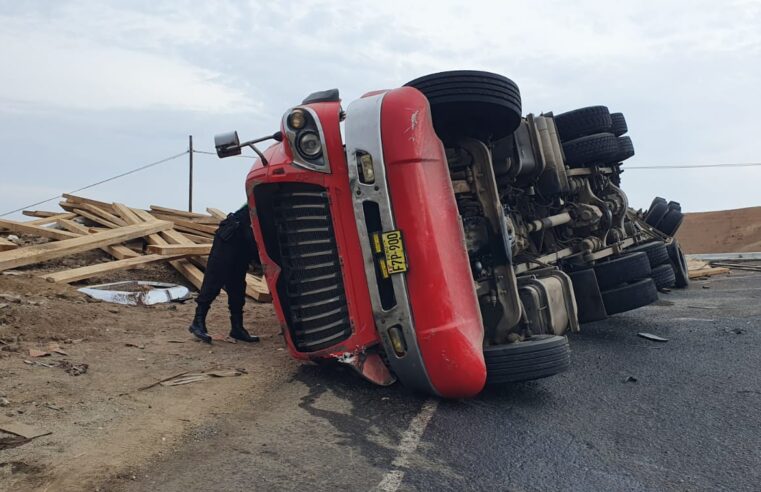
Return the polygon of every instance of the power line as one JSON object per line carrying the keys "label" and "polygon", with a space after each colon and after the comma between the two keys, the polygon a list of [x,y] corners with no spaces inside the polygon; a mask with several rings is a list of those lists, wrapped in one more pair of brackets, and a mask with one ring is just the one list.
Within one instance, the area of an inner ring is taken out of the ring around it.
{"label": "power line", "polygon": [[[697,165],[688,164],[680,165],[682,164],[670,165],[672,164],[656,165],[634,166],[626,166],[625,169],[688,169],[734,167],[750,167],[761,166],[761,163],[723,163],[721,164],[702,164],[704,165],[696,164]],[[218,155],[214,152],[198,150],[194,150],[194,153],[197,153],[209,155]],[[244,154],[235,156],[233,157],[246,158],[257,158],[257,156]]]}
{"label": "power line", "polygon": [[[178,154],[155,161],[114,176],[102,180],[74,190],[67,193],[73,194],[126,176],[164,163],[178,158],[188,153],[188,149]],[[58,194],[53,197],[18,208],[7,212],[0,215],[0,217],[4,217],[8,215],[58,199],[62,195]]]}
{"label": "power line", "polygon": [[683,165],[658,165],[636,166],[627,166],[623,169],[689,169],[712,168],[735,167],[750,167],[761,166],[761,163],[724,163],[722,164],[714,164],[692,165],[687,164]]}
{"label": "power line", "polygon": [[[198,150],[194,149],[193,152],[195,153],[209,155],[217,156],[217,153],[208,151]],[[251,159],[255,159],[259,157],[255,155],[239,154],[241,155],[230,156],[233,157],[244,158]]]}

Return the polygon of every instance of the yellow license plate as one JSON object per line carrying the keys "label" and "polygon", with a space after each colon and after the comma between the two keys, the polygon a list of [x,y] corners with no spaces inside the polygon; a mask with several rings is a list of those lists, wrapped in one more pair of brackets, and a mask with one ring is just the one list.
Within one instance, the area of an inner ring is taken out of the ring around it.
{"label": "yellow license plate", "polygon": [[406,272],[408,269],[406,254],[401,231],[394,230],[376,235],[374,239],[377,253],[381,253],[379,246],[382,246],[382,257],[379,258],[380,262],[381,272],[386,279],[391,275]]}

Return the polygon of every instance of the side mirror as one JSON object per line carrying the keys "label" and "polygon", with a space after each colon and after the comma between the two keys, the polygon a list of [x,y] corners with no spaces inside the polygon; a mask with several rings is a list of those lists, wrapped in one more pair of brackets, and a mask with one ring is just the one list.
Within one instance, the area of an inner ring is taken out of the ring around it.
{"label": "side mirror", "polygon": [[215,146],[218,157],[223,158],[242,154],[240,142],[237,131],[233,131],[226,133],[215,135]]}

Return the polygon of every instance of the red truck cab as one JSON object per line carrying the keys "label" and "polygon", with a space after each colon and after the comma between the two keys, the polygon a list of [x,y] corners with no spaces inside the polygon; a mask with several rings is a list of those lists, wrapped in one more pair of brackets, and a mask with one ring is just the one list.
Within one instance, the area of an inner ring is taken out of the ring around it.
{"label": "red truck cab", "polygon": [[483,350],[484,330],[444,148],[433,127],[427,98],[413,87],[368,93],[343,110],[337,92],[319,93],[286,112],[281,123],[282,140],[266,150],[249,172],[245,186],[266,278],[289,352],[296,359],[319,362],[332,359],[349,364],[374,383],[389,384],[397,378],[407,387],[444,397],[469,397],[481,392],[487,378]]}

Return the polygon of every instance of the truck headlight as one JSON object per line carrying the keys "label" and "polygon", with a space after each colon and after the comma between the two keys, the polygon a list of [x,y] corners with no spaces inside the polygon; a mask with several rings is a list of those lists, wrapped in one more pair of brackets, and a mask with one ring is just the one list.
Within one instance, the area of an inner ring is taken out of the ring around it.
{"label": "truck headlight", "polygon": [[319,156],[322,152],[322,146],[320,138],[317,133],[310,131],[306,131],[299,135],[297,144],[299,152],[306,158],[313,159]]}
{"label": "truck headlight", "polygon": [[292,111],[288,117],[288,125],[292,128],[297,130],[303,128],[306,123],[306,115],[304,109],[297,108]]}

